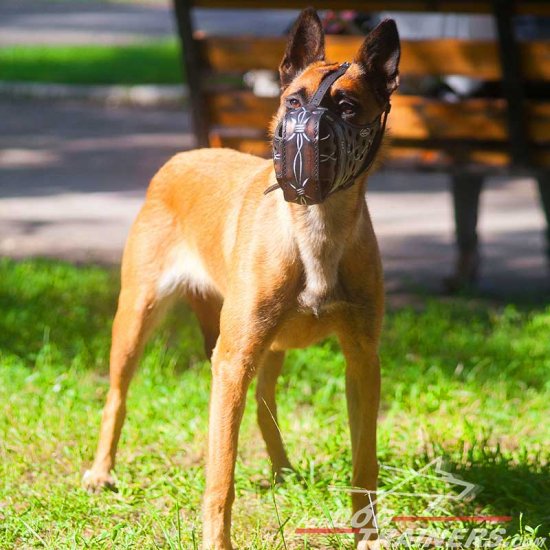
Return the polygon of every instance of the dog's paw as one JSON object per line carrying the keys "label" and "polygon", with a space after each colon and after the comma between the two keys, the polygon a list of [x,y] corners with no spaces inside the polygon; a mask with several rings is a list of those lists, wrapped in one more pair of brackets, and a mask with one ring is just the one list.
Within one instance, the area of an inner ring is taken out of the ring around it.
{"label": "dog's paw", "polygon": [[389,542],[384,539],[379,539],[377,540],[365,541],[361,541],[357,542],[357,550],[381,550],[390,548]]}
{"label": "dog's paw", "polygon": [[272,488],[273,485],[279,485],[284,483],[288,478],[293,476],[299,478],[299,474],[290,466],[286,467],[278,469],[273,469],[271,479],[262,479],[259,483],[260,488],[264,490],[268,490]]}
{"label": "dog's paw", "polygon": [[108,489],[116,492],[116,482],[113,476],[106,472],[95,472],[92,470],[88,470],[83,474],[82,483],[83,487],[90,493],[97,493],[104,489]]}
{"label": "dog's paw", "polygon": [[210,541],[206,538],[203,539],[202,550],[234,550],[230,540],[223,538],[219,540]]}
{"label": "dog's paw", "polygon": [[299,475],[295,469],[289,465],[287,466],[273,470],[273,479],[275,484],[282,484],[290,477],[294,476],[299,477]]}

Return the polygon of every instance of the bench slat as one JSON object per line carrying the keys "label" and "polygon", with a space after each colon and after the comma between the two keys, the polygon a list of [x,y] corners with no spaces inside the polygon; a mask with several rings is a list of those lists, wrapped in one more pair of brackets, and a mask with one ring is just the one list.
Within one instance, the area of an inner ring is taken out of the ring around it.
{"label": "bench slat", "polygon": [[207,107],[211,125],[234,127],[243,128],[266,129],[270,121],[277,109],[279,102],[278,98],[261,98],[256,96],[250,91],[244,91],[216,92],[209,92],[206,97]]}
{"label": "bench slat", "polygon": [[414,96],[398,96],[392,102],[392,110],[388,124],[391,132],[396,138],[409,139],[453,139],[506,141],[507,133],[505,114],[506,105],[504,100],[471,99],[456,103],[447,103],[437,100]]}
{"label": "bench slat", "polygon": [[[403,167],[419,169],[450,169],[456,161],[449,152],[441,149],[422,147],[402,146],[398,143],[394,143],[390,149],[384,151],[383,164],[391,163],[393,167]],[[228,147],[266,158],[271,156],[271,145],[267,140],[258,138],[244,137],[237,135],[228,135],[218,134],[215,129],[212,133],[213,137],[211,145],[217,147]],[[510,160],[509,154],[505,149],[492,151],[471,147],[461,154],[461,164],[465,167],[479,166],[495,168],[501,168],[506,166]]]}
{"label": "bench slat", "polygon": [[[338,9],[343,10],[351,9],[370,12],[385,11],[434,12],[481,13],[493,13],[493,2],[486,0],[473,1],[469,0],[385,0],[381,1],[371,0],[367,3],[363,0],[343,0],[338,3]],[[193,0],[193,7],[212,8],[225,8],[229,9],[238,8],[258,9],[259,5],[258,0]],[[546,0],[516,0],[516,10],[518,14],[550,15],[550,6]],[[311,6],[312,2],[308,0],[262,0],[261,7],[272,9],[303,9]],[[318,0],[314,3],[317,10],[335,9],[335,0]]]}
{"label": "bench slat", "polygon": [[[401,139],[454,139],[476,141],[507,141],[506,111],[506,102],[502,99],[471,99],[456,103],[447,103],[434,99],[429,99],[417,96],[395,96],[392,102],[392,110],[388,123],[392,136]],[[259,98],[249,91],[234,91],[232,92],[212,92],[207,95],[207,102],[211,124],[224,127],[266,129],[278,106],[278,98]],[[527,109],[529,120],[529,137],[535,143],[550,143],[550,102],[528,102]]]}
{"label": "bench slat", "polygon": [[[442,75],[457,74],[485,80],[497,80],[501,78],[500,62],[496,43],[491,41],[448,39],[433,40],[402,41],[402,54],[399,72],[404,75]],[[254,69],[262,69],[273,70],[278,67],[285,49],[286,37],[199,37],[198,42],[202,57],[212,70],[219,72],[242,72]],[[550,41],[538,41],[520,44],[520,49],[525,78],[532,80],[550,79]],[[327,59],[342,62],[352,60],[364,40],[363,36],[344,36],[328,35],[326,39]]]}
{"label": "bench slat", "polygon": [[[393,143],[391,147],[385,151],[384,164],[390,163],[393,167],[422,170],[427,169],[452,169],[456,164],[456,151],[453,153],[448,150],[431,147],[403,145],[398,141]],[[460,163],[463,169],[491,170],[497,168],[505,168],[511,163],[510,155],[505,145],[500,149],[490,150],[470,144],[459,153]],[[211,146],[220,147],[230,147],[248,153],[268,158],[271,154],[271,146],[268,140],[264,138],[244,137],[229,134],[219,133],[214,129],[212,133],[212,141]],[[533,162],[536,166],[550,168],[550,148],[533,151]]]}

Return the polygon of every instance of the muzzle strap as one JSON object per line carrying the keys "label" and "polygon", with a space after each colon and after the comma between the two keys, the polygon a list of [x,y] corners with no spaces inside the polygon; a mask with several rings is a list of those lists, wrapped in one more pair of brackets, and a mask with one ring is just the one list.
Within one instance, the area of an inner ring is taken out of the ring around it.
{"label": "muzzle strap", "polygon": [[337,80],[345,73],[350,66],[350,62],[343,62],[336,71],[328,74],[322,81],[319,87],[311,99],[309,105],[313,107],[318,107],[322,101],[327,92],[334,83]]}

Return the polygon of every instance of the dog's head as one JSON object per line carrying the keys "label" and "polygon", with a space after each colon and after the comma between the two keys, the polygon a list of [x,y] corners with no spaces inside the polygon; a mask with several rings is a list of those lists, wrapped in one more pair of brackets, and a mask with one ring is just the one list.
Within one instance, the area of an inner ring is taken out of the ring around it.
{"label": "dog's head", "polygon": [[[301,13],[290,34],[285,53],[279,68],[282,91],[280,105],[271,127],[274,138],[274,156],[277,176],[287,200],[309,204],[322,201],[337,188],[348,185],[352,174],[357,175],[357,170],[370,160],[369,150],[378,149],[390,97],[399,84],[399,71],[400,46],[396,23],[390,19],[383,21],[367,36],[351,64],[346,68],[325,59],[324,34],[321,22],[315,10],[308,8]],[[319,96],[319,87],[331,81],[331,75],[336,78],[318,104],[324,116],[310,107]],[[306,184],[299,183],[308,179],[308,170],[323,177],[323,171],[327,172],[327,183],[320,181],[308,189]],[[325,143],[333,142],[332,149],[323,150],[322,135],[326,134],[329,127],[335,129]],[[287,192],[283,184],[285,168],[289,173],[287,179],[291,182]],[[300,146],[310,144],[314,136],[319,142],[318,146],[308,148]],[[294,160],[290,164],[290,146]],[[337,78],[338,68],[344,73]],[[328,155],[328,164],[322,164]],[[287,162],[287,169],[280,160]],[[339,158],[331,163],[330,158]]]}

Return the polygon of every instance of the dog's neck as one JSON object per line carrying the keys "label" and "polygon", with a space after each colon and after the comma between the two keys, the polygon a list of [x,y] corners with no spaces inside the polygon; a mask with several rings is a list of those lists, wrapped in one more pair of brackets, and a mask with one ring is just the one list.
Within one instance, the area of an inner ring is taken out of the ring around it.
{"label": "dog's neck", "polygon": [[333,195],[324,203],[307,207],[291,203],[284,203],[288,211],[293,239],[298,249],[304,273],[304,283],[298,298],[300,306],[305,309],[312,310],[314,314],[318,314],[323,305],[338,298],[338,280],[339,264],[346,247],[355,239],[365,204],[364,197],[364,180],[345,190]]}

